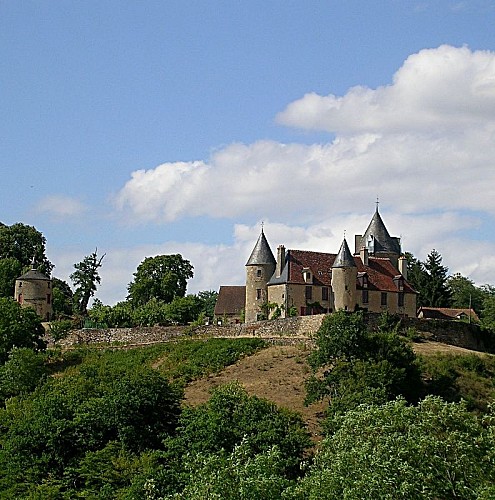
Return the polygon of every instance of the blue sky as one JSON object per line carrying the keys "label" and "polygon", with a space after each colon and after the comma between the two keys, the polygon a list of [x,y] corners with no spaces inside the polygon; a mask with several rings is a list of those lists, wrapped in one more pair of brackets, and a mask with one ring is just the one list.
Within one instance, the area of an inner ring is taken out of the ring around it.
{"label": "blue sky", "polygon": [[495,134],[495,1],[253,1],[81,1],[0,0],[0,162],[2,174],[0,222],[32,224],[46,236],[48,257],[56,264],[54,275],[67,280],[73,265],[95,249],[106,253],[98,297],[108,304],[124,299],[133,272],[144,257],[164,253],[182,253],[196,268],[189,292],[243,283],[245,262],[259,232],[262,219],[273,250],[279,243],[294,248],[336,252],[344,234],[363,233],[379,196],[381,213],[392,235],[402,236],[403,248],[422,259],[435,247],[452,273],[458,271],[480,283],[495,283],[494,226]]}

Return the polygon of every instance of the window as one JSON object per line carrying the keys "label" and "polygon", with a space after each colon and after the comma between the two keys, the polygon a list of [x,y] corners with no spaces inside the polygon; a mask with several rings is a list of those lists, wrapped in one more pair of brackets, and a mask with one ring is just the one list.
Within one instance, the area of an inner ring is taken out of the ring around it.
{"label": "window", "polygon": [[312,300],[312,286],[306,286],[305,289],[305,296],[306,300]]}
{"label": "window", "polygon": [[399,292],[398,295],[398,307],[403,307],[404,305],[404,294],[403,292]]}
{"label": "window", "polygon": [[257,277],[262,277],[262,271],[263,270],[259,269],[257,271]]}
{"label": "window", "polygon": [[329,291],[328,287],[323,287],[322,290],[322,301],[328,301],[329,299]]}
{"label": "window", "polygon": [[369,296],[368,289],[363,289],[362,292],[362,303],[364,304],[368,304],[369,302]]}
{"label": "window", "polygon": [[262,297],[262,289],[257,289],[256,292],[256,296],[257,300],[260,300]]}
{"label": "window", "polygon": [[381,292],[381,304],[382,306],[386,306],[387,304],[387,293],[385,292]]}

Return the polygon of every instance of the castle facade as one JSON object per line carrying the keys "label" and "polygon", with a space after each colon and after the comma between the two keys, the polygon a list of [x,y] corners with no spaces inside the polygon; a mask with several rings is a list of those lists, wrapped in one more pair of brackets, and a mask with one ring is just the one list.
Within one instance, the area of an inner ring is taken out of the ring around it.
{"label": "castle facade", "polygon": [[275,258],[262,229],[262,231],[246,264],[246,277],[244,319],[248,323],[272,317],[282,317],[328,313],[338,310],[366,310],[372,312],[387,312],[416,318],[416,292],[407,281],[407,262],[401,251],[400,238],[390,236],[379,213],[378,206],[364,234],[355,236],[355,248],[352,254],[345,237],[337,254],[288,249],[281,245],[277,248],[277,257]]}

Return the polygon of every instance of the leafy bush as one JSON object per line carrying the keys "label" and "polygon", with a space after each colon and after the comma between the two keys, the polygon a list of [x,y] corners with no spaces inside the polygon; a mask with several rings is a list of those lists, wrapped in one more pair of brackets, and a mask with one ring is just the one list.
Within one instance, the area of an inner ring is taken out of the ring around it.
{"label": "leafy bush", "polygon": [[313,465],[306,476],[287,498],[350,499],[375,498],[401,499],[422,498],[453,498],[474,499],[491,487],[495,478],[493,464],[493,424],[490,419],[487,430],[479,418],[469,412],[463,404],[447,403],[441,399],[429,396],[417,406],[408,406],[404,400],[388,402],[382,406],[364,405],[336,418],[334,423],[335,433],[324,441]]}

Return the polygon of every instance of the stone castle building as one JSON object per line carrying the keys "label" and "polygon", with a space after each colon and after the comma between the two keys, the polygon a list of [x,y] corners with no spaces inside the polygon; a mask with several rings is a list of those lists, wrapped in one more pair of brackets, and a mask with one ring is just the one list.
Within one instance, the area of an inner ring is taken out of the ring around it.
{"label": "stone castle building", "polygon": [[[268,317],[287,317],[293,315],[309,315],[327,313],[342,309],[352,311],[359,309],[375,312],[385,311],[405,316],[416,317],[416,292],[407,281],[407,261],[402,254],[399,238],[390,236],[379,213],[378,206],[364,234],[355,236],[355,248],[352,254],[345,237],[337,254],[287,249],[281,244],[277,249],[276,259],[262,230],[246,265],[246,287],[235,287],[239,297],[229,299],[238,304],[241,297],[245,297],[244,317],[246,324]],[[222,287],[219,293],[219,304],[223,305],[223,314],[238,321],[240,317],[235,314],[228,314],[228,299],[222,296]],[[222,313],[219,307],[214,313],[219,317]],[[229,293],[233,298],[233,289]]]}
{"label": "stone castle building", "polygon": [[33,264],[32,269],[16,279],[14,297],[17,302],[23,307],[30,307],[34,309],[43,321],[50,321],[53,313],[52,304],[52,280],[36,269]]}

